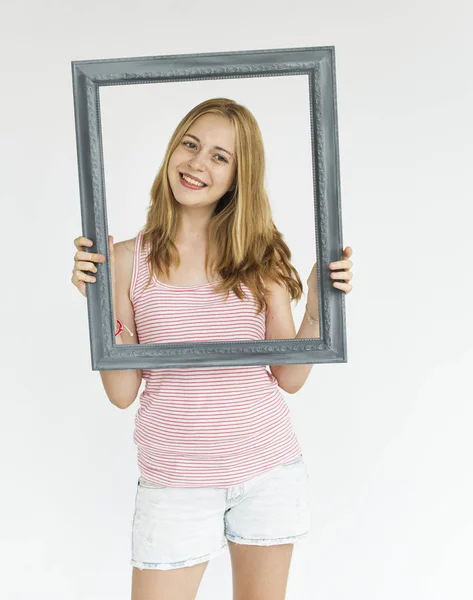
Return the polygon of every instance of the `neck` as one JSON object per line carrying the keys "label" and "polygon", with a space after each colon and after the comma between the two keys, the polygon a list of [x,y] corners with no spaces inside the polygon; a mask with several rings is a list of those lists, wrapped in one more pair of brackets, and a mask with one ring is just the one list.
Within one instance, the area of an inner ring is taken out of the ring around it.
{"label": "neck", "polygon": [[203,211],[199,214],[195,210],[190,214],[184,210],[181,210],[179,217],[179,222],[176,237],[176,242],[185,244],[206,243],[207,241],[210,218],[209,210]]}

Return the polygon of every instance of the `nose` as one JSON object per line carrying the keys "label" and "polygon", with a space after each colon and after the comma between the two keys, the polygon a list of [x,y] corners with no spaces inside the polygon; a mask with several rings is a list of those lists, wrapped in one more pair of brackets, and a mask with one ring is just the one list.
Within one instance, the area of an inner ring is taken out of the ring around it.
{"label": "nose", "polygon": [[192,169],[201,171],[205,169],[205,161],[201,154],[200,153],[195,155],[188,160],[189,165]]}

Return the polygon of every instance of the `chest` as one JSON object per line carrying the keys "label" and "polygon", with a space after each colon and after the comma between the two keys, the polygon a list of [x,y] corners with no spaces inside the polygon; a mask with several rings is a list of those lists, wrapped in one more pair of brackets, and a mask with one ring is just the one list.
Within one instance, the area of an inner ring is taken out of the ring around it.
{"label": "chest", "polygon": [[219,277],[217,273],[212,273],[210,280],[207,276],[205,270],[205,249],[192,249],[190,250],[178,248],[180,257],[180,265],[177,267],[174,265],[170,267],[169,277],[163,272],[159,272],[158,277],[159,281],[167,285],[183,287],[203,285],[217,280]]}

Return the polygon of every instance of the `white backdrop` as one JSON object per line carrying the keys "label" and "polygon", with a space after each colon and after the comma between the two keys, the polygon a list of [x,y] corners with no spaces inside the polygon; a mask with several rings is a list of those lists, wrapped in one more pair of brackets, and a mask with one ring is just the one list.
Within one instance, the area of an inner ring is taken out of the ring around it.
{"label": "white backdrop", "polygon": [[[70,60],[270,48],[336,45],[344,245],[354,247],[354,290],[347,298],[348,364],[315,366],[305,386],[295,396],[286,395],[308,467],[312,494],[312,533],[295,547],[288,588],[287,600],[466,600],[472,598],[473,518],[471,351],[471,169],[472,147],[471,8],[465,1],[333,2],[290,2],[191,3],[58,1],[43,2],[3,0],[0,10],[1,126],[0,147],[2,259],[1,300],[1,393],[0,597],[12,600],[130,600],[130,531],[138,471],[132,434],[137,402],[124,412],[109,403],[98,373],[91,370],[86,301],[70,283],[75,239],[81,232]],[[227,553],[210,563],[199,590],[198,600],[231,599],[231,564]]]}
{"label": "white backdrop", "polygon": [[298,272],[303,284],[304,296],[292,305],[295,322],[299,325],[303,319],[307,297],[307,279],[316,260],[314,191],[310,121],[309,86],[308,75],[256,77],[183,82],[103,86],[100,90],[100,118],[103,147],[107,218],[109,231],[116,241],[133,238],[145,224],[150,197],[150,189],[163,160],[166,148],[174,130],[191,108],[210,98],[225,97],[233,99],[247,107],[257,120],[263,139],[266,167],[265,187],[268,194],[273,219],[292,253],[291,261]]}

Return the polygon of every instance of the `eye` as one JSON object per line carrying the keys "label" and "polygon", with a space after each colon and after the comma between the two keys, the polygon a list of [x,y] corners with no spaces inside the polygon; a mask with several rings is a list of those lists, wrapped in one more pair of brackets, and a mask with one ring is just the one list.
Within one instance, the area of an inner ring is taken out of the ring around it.
{"label": "eye", "polygon": [[[193,142],[188,141],[184,141],[183,143],[186,147],[190,147],[186,145],[189,144],[192,146],[196,147],[196,144]],[[222,158],[224,162],[228,163],[229,161],[222,155],[218,155],[218,154],[215,156]],[[222,162],[221,160],[217,160],[217,162]],[[195,148],[190,148],[193,149]]]}

